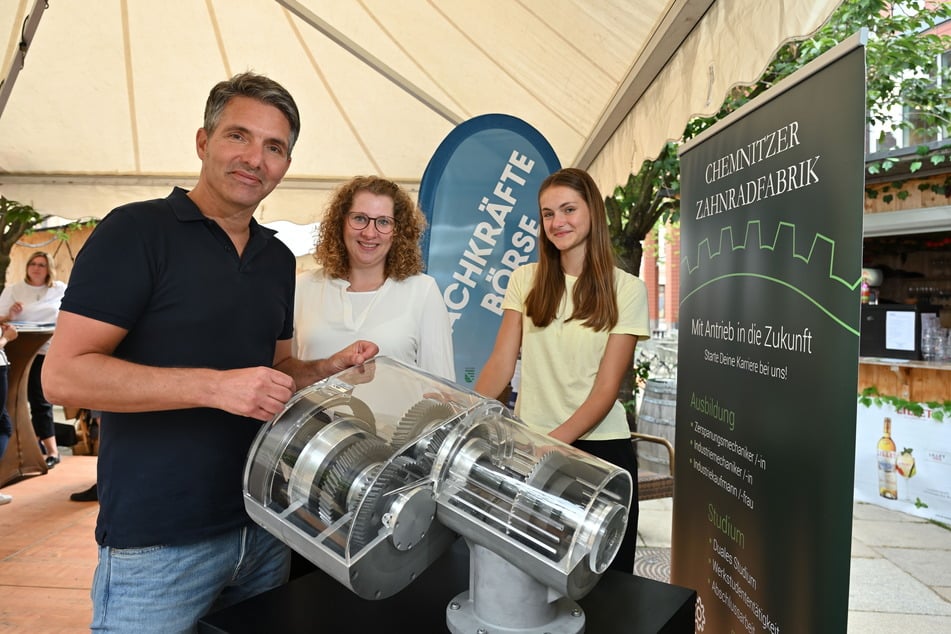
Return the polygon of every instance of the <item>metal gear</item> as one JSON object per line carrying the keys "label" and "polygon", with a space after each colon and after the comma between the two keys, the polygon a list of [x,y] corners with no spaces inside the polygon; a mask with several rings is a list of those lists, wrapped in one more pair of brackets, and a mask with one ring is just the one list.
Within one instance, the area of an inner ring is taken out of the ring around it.
{"label": "metal gear", "polygon": [[449,430],[443,426],[425,434],[416,444],[413,454],[420,469],[428,473],[431,472],[437,453],[449,434]]}
{"label": "metal gear", "polygon": [[396,489],[419,480],[426,475],[420,471],[413,460],[404,456],[397,456],[382,469],[364,496],[354,517],[349,541],[351,553],[355,553],[371,542],[377,536],[382,525],[382,516],[388,506],[383,499],[385,494]]}
{"label": "metal gear", "polygon": [[355,512],[360,502],[364,497],[383,468],[385,463],[381,462],[373,465],[361,473],[358,479],[350,489],[347,494],[346,505],[347,511],[351,513]]}
{"label": "metal gear", "polygon": [[396,426],[391,439],[390,444],[397,448],[402,447],[422,434],[428,429],[455,416],[456,412],[451,404],[430,398],[425,398],[413,405],[403,416]]}
{"label": "metal gear", "polygon": [[317,486],[319,492],[317,496],[318,515],[328,526],[349,511],[347,502],[348,494],[362,473],[383,462],[393,454],[392,449],[376,437],[366,437],[353,442],[335,456],[321,478]]}
{"label": "metal gear", "polygon": [[569,462],[567,458],[559,451],[555,450],[551,450],[546,453],[537,461],[528,475],[526,482],[536,488],[545,490],[545,486],[556,472],[563,466]]}
{"label": "metal gear", "polygon": [[429,398],[425,398],[415,404],[408,410],[397,424],[390,443],[396,448],[401,449],[415,440],[415,445],[402,453],[414,458],[420,469],[429,473],[439,449],[449,433],[448,428],[442,424],[458,414],[453,407],[448,403]]}

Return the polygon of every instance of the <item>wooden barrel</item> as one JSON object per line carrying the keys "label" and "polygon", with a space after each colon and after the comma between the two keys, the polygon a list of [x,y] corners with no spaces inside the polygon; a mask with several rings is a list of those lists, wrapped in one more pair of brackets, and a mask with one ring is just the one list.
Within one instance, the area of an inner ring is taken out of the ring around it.
{"label": "wooden barrel", "polygon": [[[648,379],[637,417],[637,432],[663,437],[675,445],[676,399],[676,379]],[[669,456],[666,448],[656,443],[641,442],[636,444],[639,468],[666,473]]]}

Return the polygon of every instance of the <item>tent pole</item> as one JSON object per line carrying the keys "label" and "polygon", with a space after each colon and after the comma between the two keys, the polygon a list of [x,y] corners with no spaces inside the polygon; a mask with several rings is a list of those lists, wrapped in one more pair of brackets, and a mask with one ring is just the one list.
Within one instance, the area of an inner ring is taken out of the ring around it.
{"label": "tent pole", "polygon": [[464,118],[411,82],[381,60],[362,47],[298,2],[294,0],[278,0],[276,1],[311,26],[398,86],[449,122],[457,126]]}
{"label": "tent pole", "polygon": [[26,56],[44,11],[48,8],[48,0],[35,0],[32,11],[26,17],[21,33],[21,38],[18,44],[18,51],[10,61],[10,66],[0,84],[0,116],[1,118],[17,77],[25,64]]}

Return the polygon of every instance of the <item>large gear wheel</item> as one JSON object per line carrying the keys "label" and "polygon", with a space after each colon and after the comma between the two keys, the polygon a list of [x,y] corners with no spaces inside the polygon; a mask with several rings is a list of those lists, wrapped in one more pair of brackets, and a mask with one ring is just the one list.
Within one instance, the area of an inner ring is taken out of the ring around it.
{"label": "large gear wheel", "polygon": [[424,478],[426,474],[421,472],[413,460],[404,456],[397,456],[382,469],[364,496],[354,517],[349,543],[350,552],[355,553],[371,542],[377,536],[382,525],[382,519],[388,505],[384,494]]}
{"label": "large gear wheel", "polygon": [[[300,446],[287,480],[287,495],[289,504],[299,505],[312,510],[316,517],[318,511],[320,494],[319,483],[323,480],[326,471],[336,458],[336,455],[360,439],[369,435],[364,422],[352,417],[344,417],[323,425],[313,435],[304,433],[313,430],[305,429],[299,434],[300,442],[295,442],[295,446]],[[285,450],[284,464],[287,463]]]}
{"label": "large gear wheel", "polygon": [[420,469],[427,472],[431,471],[437,452],[450,432],[443,423],[454,417],[457,413],[451,404],[426,397],[410,408],[396,425],[390,444],[397,449],[403,449],[408,443],[416,441],[412,449],[402,453],[415,459]]}
{"label": "large gear wheel", "polygon": [[321,520],[329,525],[353,509],[348,508],[348,495],[354,485],[358,485],[362,474],[387,460],[392,454],[392,449],[376,437],[368,437],[353,442],[335,456],[318,483],[318,513]]}
{"label": "large gear wheel", "polygon": [[413,405],[403,416],[396,426],[390,443],[398,449],[423,434],[429,429],[455,416],[456,412],[452,405],[448,403],[429,398],[425,398]]}

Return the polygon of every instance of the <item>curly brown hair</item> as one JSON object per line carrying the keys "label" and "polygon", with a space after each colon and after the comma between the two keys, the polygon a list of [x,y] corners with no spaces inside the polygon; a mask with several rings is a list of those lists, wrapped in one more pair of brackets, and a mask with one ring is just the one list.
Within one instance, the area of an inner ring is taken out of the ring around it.
{"label": "curly brown hair", "polygon": [[343,238],[343,230],[347,215],[351,210],[356,193],[366,191],[379,196],[387,196],[393,201],[395,223],[390,250],[387,254],[384,273],[386,277],[401,280],[423,272],[424,267],[420,245],[420,239],[426,227],[425,217],[409,195],[394,182],[377,176],[357,176],[338,188],[328,207],[317,232],[316,249],[314,257],[318,264],[322,265],[329,276],[346,280],[350,270],[349,256]]}

